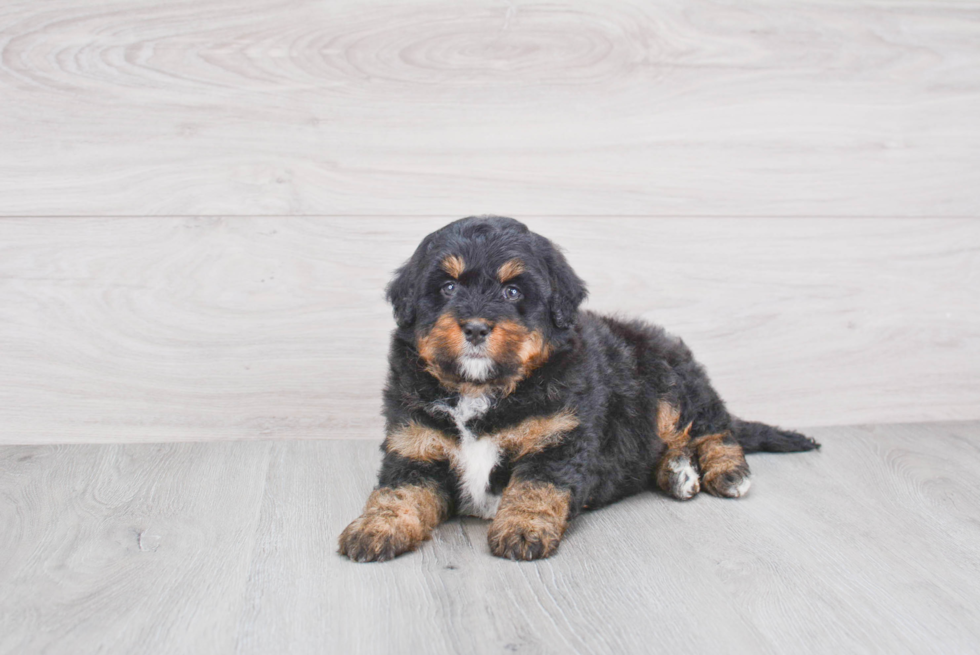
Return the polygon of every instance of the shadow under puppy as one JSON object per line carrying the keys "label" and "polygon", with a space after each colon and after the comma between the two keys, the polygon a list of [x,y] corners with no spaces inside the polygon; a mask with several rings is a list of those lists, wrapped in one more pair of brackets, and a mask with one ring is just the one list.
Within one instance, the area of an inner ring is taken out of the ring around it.
{"label": "shadow under puppy", "polygon": [[717,496],[737,498],[749,491],[750,473],[743,452],[812,450],[819,444],[801,434],[733,418],[684,343],[657,326],[577,311],[587,291],[557,247],[513,218],[472,217],[459,220],[427,236],[387,288],[397,322],[390,349],[388,379],[384,394],[386,428],[379,482],[362,513],[340,536],[339,551],[356,561],[385,561],[420,545],[437,525],[455,512],[491,519],[488,538],[492,554],[524,561],[554,554],[569,521],[585,508],[597,508],[655,485],[676,499],[689,499],[703,489]]}

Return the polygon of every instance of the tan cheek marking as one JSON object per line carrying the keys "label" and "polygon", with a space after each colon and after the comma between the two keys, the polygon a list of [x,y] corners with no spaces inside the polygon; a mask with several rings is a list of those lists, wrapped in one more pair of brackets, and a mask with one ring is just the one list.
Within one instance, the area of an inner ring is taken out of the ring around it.
{"label": "tan cheek marking", "polygon": [[[498,511],[488,532],[488,538],[492,553],[501,556],[510,556],[516,559],[530,559],[534,557],[547,557],[555,552],[567,527],[571,495],[569,491],[560,489],[549,483],[512,480],[504,491]],[[540,544],[540,552],[531,553],[535,544]]]}
{"label": "tan cheek marking", "polygon": [[507,320],[496,324],[487,341],[487,352],[494,359],[499,361],[507,359],[509,355],[517,358],[521,368],[521,375],[524,376],[545,362],[550,354],[550,350],[540,332],[530,331],[519,323]]}
{"label": "tan cheek marking", "polygon": [[525,267],[523,262],[518,259],[512,259],[501,265],[497,272],[498,279],[501,283],[505,283],[511,279],[525,272]]}
{"label": "tan cheek marking", "polygon": [[529,331],[521,325],[513,321],[506,320],[497,323],[494,327],[487,339],[486,349],[489,356],[495,360],[507,359],[507,355],[515,354],[519,351],[528,335]]}
{"label": "tan cheek marking", "polygon": [[544,341],[543,335],[536,331],[530,333],[524,341],[518,354],[521,364],[523,376],[526,375],[544,363],[550,357],[550,348]]}
{"label": "tan cheek marking", "polygon": [[515,426],[494,434],[492,438],[496,441],[501,449],[506,451],[516,459],[543,450],[548,447],[560,443],[564,436],[579,425],[579,421],[575,415],[569,411],[565,410],[550,416],[528,418]]}
{"label": "tan cheek marking", "polygon": [[657,429],[659,438],[671,449],[680,449],[686,446],[690,440],[689,434],[692,424],[688,424],[683,430],[679,430],[680,410],[674,405],[666,401],[659,401],[657,411]]}
{"label": "tan cheek marking", "polygon": [[490,357],[499,362],[512,362],[517,364],[518,369],[516,373],[499,385],[505,396],[513,392],[519,382],[547,360],[550,355],[550,347],[545,342],[542,334],[536,331],[531,331],[515,321],[506,320],[497,323],[487,339],[487,352]]}
{"label": "tan cheek marking", "polygon": [[413,421],[392,431],[387,437],[386,444],[386,450],[412,460],[430,462],[450,460],[456,448],[456,443],[448,436],[441,431],[423,426]]}
{"label": "tan cheek marking", "polygon": [[440,268],[452,277],[457,279],[461,276],[465,269],[465,262],[461,256],[455,255],[450,255],[445,257],[440,264]]}
{"label": "tan cheek marking", "polygon": [[462,352],[465,338],[456,320],[452,315],[447,313],[440,316],[428,333],[419,339],[418,348],[420,355],[426,362],[433,363],[437,358],[439,351],[444,351],[452,358],[459,357]]}
{"label": "tan cheek marking", "polygon": [[[515,321],[504,321],[497,323],[487,339],[486,351],[489,356],[499,362],[516,364],[518,369],[515,374],[506,379],[495,382],[493,386],[501,390],[505,396],[513,392],[519,382],[535,369],[547,361],[550,356],[550,347],[540,332],[530,331]],[[464,349],[465,337],[456,319],[451,314],[443,314],[435,323],[429,333],[419,338],[417,346],[421,357],[427,364],[427,370],[448,388],[461,391],[465,395],[478,395],[486,393],[488,386],[463,382],[446,375],[436,364],[440,354],[454,359],[460,357]]]}

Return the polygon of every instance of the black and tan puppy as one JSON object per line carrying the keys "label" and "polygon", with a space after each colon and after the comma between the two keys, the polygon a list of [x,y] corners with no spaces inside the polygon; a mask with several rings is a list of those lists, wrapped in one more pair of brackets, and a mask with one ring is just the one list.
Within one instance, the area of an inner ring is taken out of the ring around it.
{"label": "black and tan puppy", "polygon": [[733,418],[683,341],[652,325],[577,311],[587,291],[556,246],[515,220],[501,217],[473,217],[459,220],[426,237],[387,288],[398,326],[392,338],[383,408],[387,421],[379,483],[362,513],[340,536],[340,552],[357,561],[386,560],[417,547],[439,523],[456,512],[491,519],[488,538],[492,554],[525,561],[554,554],[569,521],[585,508],[597,508],[654,485],[676,499],[689,499],[702,490],[721,497],[737,498],[747,493],[751,481],[744,451],[803,451],[819,445],[801,434]]}

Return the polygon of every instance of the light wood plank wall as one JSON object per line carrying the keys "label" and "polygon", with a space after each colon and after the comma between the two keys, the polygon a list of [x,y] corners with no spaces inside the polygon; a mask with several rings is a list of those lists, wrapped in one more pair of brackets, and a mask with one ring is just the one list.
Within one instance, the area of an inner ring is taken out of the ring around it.
{"label": "light wood plank wall", "polygon": [[388,276],[424,234],[461,215],[492,212],[516,216],[562,245],[592,290],[591,308],[637,315],[662,323],[692,345],[737,414],[796,426],[980,418],[980,222],[980,6],[971,3],[910,1],[558,2],[169,2],[54,0],[0,6],[0,443],[288,438],[377,438],[390,314],[380,295]]}
{"label": "light wood plank wall", "polygon": [[[7,441],[109,441],[276,437],[377,437],[381,434],[380,397],[391,316],[381,294],[391,270],[409,256],[420,236],[444,223],[438,219],[375,218],[368,220],[313,218],[7,219],[0,222],[0,349],[5,364],[0,373],[0,434]],[[977,417],[980,316],[976,305],[977,251],[963,245],[980,240],[980,222],[964,220],[680,219],[528,218],[529,225],[564,245],[572,263],[592,287],[591,308],[644,316],[683,336],[706,365],[732,409],[744,416],[800,426]]]}

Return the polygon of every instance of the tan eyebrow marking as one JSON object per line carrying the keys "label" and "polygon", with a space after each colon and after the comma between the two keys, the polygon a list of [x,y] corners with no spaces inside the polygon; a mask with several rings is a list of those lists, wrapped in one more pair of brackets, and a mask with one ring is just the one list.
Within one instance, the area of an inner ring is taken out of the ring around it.
{"label": "tan eyebrow marking", "polygon": [[440,267],[448,274],[454,278],[458,279],[465,269],[465,263],[462,257],[455,255],[449,255],[442,260]]}
{"label": "tan eyebrow marking", "polygon": [[524,263],[518,259],[512,259],[501,265],[497,273],[498,279],[502,284],[526,271]]}

